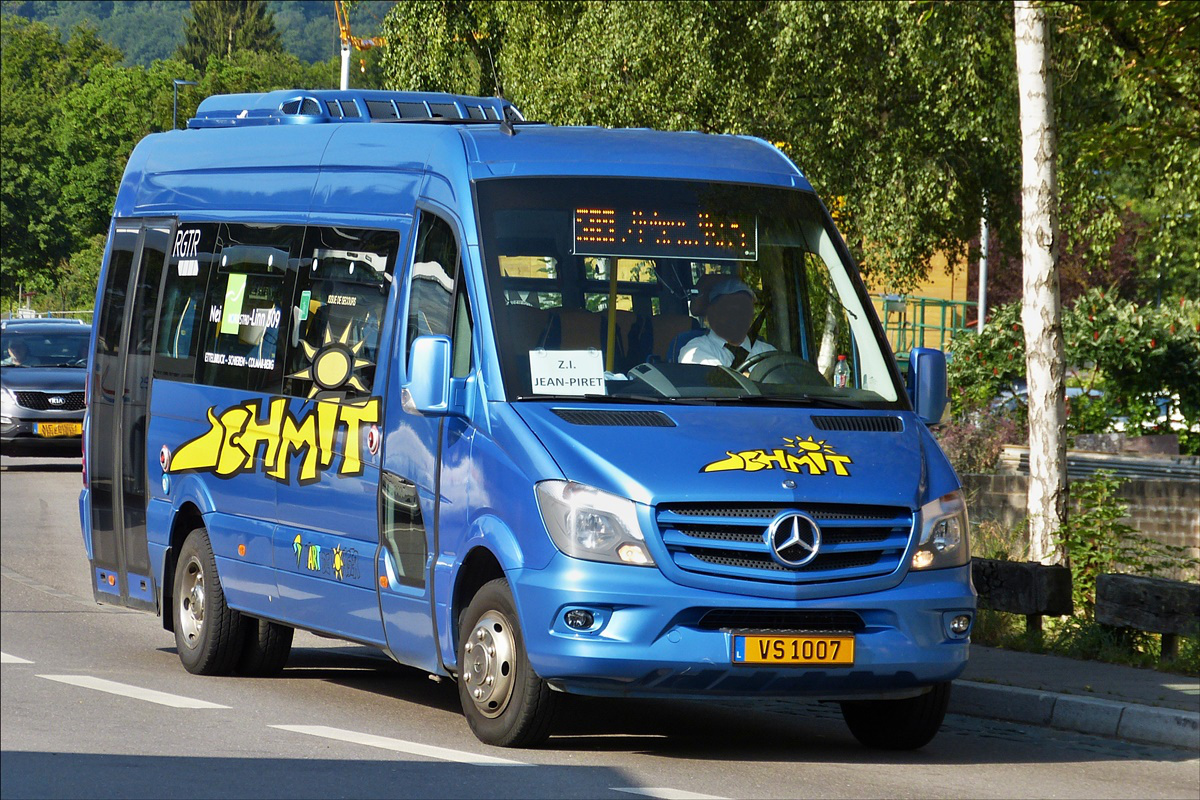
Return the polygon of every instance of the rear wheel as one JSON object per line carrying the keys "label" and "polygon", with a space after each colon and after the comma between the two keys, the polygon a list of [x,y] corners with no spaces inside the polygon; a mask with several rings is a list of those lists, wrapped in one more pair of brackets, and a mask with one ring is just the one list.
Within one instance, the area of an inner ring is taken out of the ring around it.
{"label": "rear wheel", "polygon": [[850,701],[841,703],[843,717],[855,738],[866,747],[890,750],[908,750],[920,748],[931,741],[939,730],[947,710],[951,687],[949,682],[937,684],[928,692],[918,697],[900,700],[880,700]]}
{"label": "rear wheel", "polygon": [[289,657],[294,634],[294,628],[284,625],[243,615],[244,639],[243,646],[236,669],[240,675],[252,677],[267,677],[275,675],[282,671]]}
{"label": "rear wheel", "polygon": [[243,620],[240,614],[226,605],[211,546],[204,528],[195,528],[185,539],[177,559],[172,599],[176,645],[181,662],[190,673],[208,675],[222,675],[231,672],[243,647]]}
{"label": "rear wheel", "polygon": [[510,747],[529,747],[544,741],[549,735],[558,698],[533,670],[528,659],[511,592],[506,579],[496,579],[484,585],[460,616],[458,654],[459,667],[458,689],[464,713],[473,732],[485,744]]}

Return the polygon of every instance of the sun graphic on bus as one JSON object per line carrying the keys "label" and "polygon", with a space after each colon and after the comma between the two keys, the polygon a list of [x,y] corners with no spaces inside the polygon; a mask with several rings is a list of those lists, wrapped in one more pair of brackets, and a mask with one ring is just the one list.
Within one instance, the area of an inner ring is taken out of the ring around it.
{"label": "sun graphic on bus", "polygon": [[312,381],[313,385],[306,399],[314,399],[320,391],[330,391],[348,387],[366,393],[367,388],[354,373],[359,369],[373,365],[369,360],[357,357],[365,345],[365,340],[350,344],[351,325],[348,324],[340,337],[335,339],[330,328],[326,327],[324,340],[318,348],[306,342],[300,342],[310,363],[308,367],[288,377]]}
{"label": "sun graphic on bus", "polygon": [[836,455],[834,449],[827,444],[825,440],[816,440],[811,436],[806,440],[798,436],[794,438],[784,437],[783,441],[789,446],[795,449],[802,455],[806,453],[819,453],[823,455]]}

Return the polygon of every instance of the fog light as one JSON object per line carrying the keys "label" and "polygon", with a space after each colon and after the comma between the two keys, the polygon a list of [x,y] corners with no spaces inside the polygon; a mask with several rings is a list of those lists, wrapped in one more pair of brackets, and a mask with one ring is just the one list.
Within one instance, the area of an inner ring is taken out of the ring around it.
{"label": "fog light", "polygon": [[564,619],[568,627],[577,630],[586,630],[591,628],[594,623],[594,616],[592,612],[584,609],[573,609],[566,612]]}
{"label": "fog light", "polygon": [[912,561],[912,567],[915,569],[923,569],[928,567],[934,562],[934,554],[927,550],[918,550],[914,555]]}
{"label": "fog light", "polygon": [[966,634],[970,627],[971,621],[971,617],[967,615],[958,615],[953,618],[950,623],[950,628],[951,632],[957,635],[961,635]]}

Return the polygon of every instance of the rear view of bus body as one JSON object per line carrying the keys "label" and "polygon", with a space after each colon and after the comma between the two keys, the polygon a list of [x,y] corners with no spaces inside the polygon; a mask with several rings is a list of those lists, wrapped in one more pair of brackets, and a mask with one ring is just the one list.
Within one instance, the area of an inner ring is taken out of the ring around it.
{"label": "rear view of bus body", "polygon": [[209,98],[185,130],[147,136],[132,155],[119,191],[97,298],[85,428],[86,482],[79,507],[97,600],[160,612],[190,672],[266,675],[283,668],[295,627],[380,648],[399,662],[456,679],[468,723],[485,743],[529,746],[549,735],[559,692],[637,697],[802,696],[840,701],[852,733],[872,747],[919,748],[938,731],[952,679],[964,669],[975,604],[961,486],[927,428],[945,408],[945,359],[937,350],[913,350],[906,389],[848,250],[804,177],[776,148],[748,137],[533,125],[504,100],[418,93],[297,91]]}

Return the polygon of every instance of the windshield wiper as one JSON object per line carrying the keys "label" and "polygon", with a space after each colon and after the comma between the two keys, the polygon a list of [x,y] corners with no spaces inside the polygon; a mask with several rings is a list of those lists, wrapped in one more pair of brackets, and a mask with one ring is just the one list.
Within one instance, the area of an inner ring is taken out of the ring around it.
{"label": "windshield wiper", "polygon": [[840,398],[829,397],[818,395],[801,394],[784,396],[772,395],[744,395],[706,398],[713,403],[780,405],[800,405],[825,406],[838,408],[859,409],[866,408],[861,402]]}
{"label": "windshield wiper", "polygon": [[669,404],[696,405],[708,405],[708,398],[699,399],[633,394],[611,395],[587,394],[585,395],[532,395],[518,396],[516,401],[534,401],[575,402]]}

